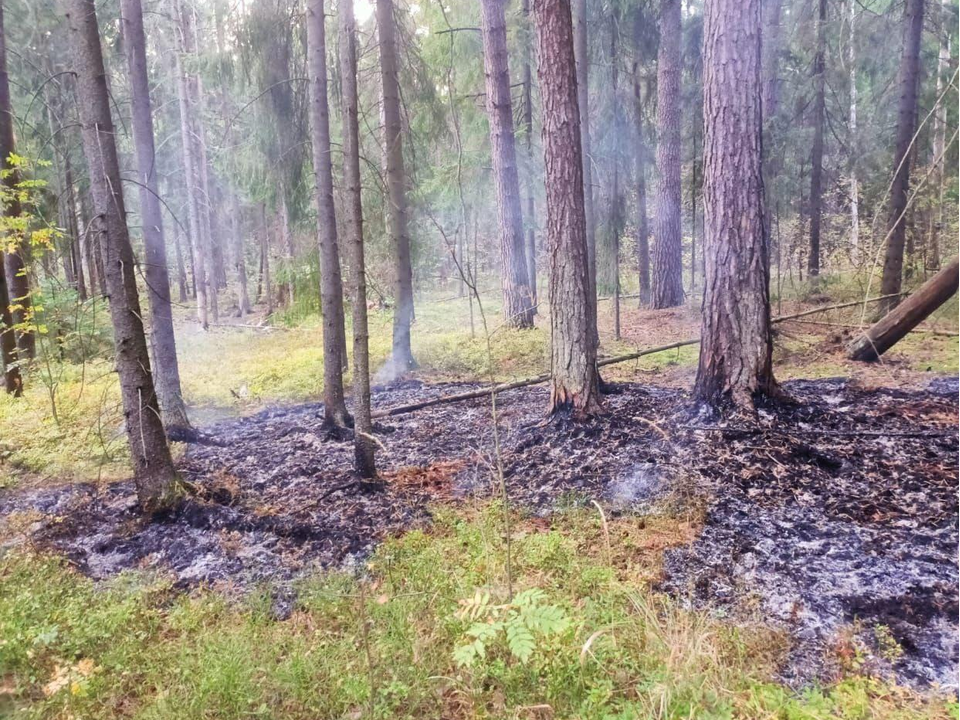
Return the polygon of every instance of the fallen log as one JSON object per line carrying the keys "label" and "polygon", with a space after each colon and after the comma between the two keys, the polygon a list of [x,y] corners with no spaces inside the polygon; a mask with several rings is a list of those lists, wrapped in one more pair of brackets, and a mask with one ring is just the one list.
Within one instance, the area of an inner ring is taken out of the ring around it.
{"label": "fallen log", "polygon": [[[403,414],[438,405],[485,397],[511,390],[546,383],[550,378],[550,374],[543,374],[534,377],[429,399],[374,411],[370,416],[375,419]],[[617,356],[600,359],[597,364],[602,367],[638,359],[645,356],[699,343],[701,338],[697,337]],[[772,322],[777,323],[826,311],[873,303],[900,295],[894,294],[864,300],[841,303],[773,318]]]}
{"label": "fallen log", "polygon": [[867,361],[875,361],[957,292],[960,281],[960,265],[958,259],[954,259],[905,300],[871,327],[859,338],[850,345],[848,355],[852,360]]}

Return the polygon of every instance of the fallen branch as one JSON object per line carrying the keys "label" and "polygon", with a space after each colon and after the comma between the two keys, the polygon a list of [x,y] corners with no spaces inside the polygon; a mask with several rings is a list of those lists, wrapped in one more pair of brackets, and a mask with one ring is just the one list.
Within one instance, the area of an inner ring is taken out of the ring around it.
{"label": "fallen branch", "polygon": [[[403,414],[434,406],[495,395],[510,390],[541,384],[549,381],[550,374],[543,374],[531,378],[490,386],[483,388],[429,399],[379,410],[372,413],[372,418],[381,418]],[[636,359],[649,355],[700,343],[701,338],[697,337],[621,355],[600,359],[597,364],[599,368]],[[830,306],[826,306],[790,315],[773,318],[772,322],[777,323],[821,312],[864,304],[872,303],[900,295],[895,294],[859,301],[848,302]]]}
{"label": "fallen branch", "polygon": [[[839,328],[864,330],[863,326],[850,323],[834,323],[822,321],[797,319],[791,321],[796,323]],[[911,333],[920,333],[948,337],[960,337],[960,332],[941,330],[917,327],[910,330]]]}

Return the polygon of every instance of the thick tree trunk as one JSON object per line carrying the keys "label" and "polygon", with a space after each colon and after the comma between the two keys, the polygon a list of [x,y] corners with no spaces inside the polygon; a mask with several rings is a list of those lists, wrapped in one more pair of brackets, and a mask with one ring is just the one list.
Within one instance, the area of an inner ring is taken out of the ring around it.
{"label": "thick tree trunk", "polygon": [[501,280],[504,321],[509,326],[523,329],[533,327],[533,303],[526,266],[521,199],[518,176],[508,60],[504,0],[482,0],[481,7],[487,112],[490,132],[492,162],[497,198],[501,264]]}
{"label": "thick tree trunk", "polygon": [[535,195],[535,185],[533,169],[533,110],[532,73],[530,56],[533,39],[532,22],[530,15],[530,0],[521,0],[521,12],[523,16],[524,37],[522,44],[522,91],[523,95],[521,115],[525,136],[525,147],[527,167],[527,175],[525,183],[526,196],[526,217],[527,227],[525,247],[525,255],[529,289],[532,294],[533,306],[533,314],[537,314],[538,295],[537,286],[537,277]]}
{"label": "thick tree trunk", "polygon": [[[910,180],[910,151],[916,124],[920,63],[920,51],[923,22],[924,0],[906,0],[903,22],[903,43],[900,70],[900,95],[894,164],[895,174],[891,189],[889,205],[888,233],[881,285],[881,295],[891,295],[901,292],[905,237],[907,222],[906,214]],[[894,298],[881,304],[880,314],[888,313],[899,301]]]}
{"label": "thick tree trunk", "polygon": [[[30,287],[26,270],[30,257],[30,249],[28,244],[20,242],[4,254],[4,267],[0,267],[0,272],[6,272],[6,283],[9,296],[8,311],[12,312],[13,323],[24,328],[14,333],[20,361],[35,357],[35,337],[33,331],[24,329],[32,322]],[[14,122],[6,61],[6,39],[3,24],[2,6],[0,6],[0,166],[9,171],[1,181],[9,190],[15,188],[20,182],[19,172],[11,170],[8,162],[10,154],[15,152],[14,137]],[[3,210],[8,217],[17,217],[22,213],[19,201],[14,197]]]}
{"label": "thick tree trunk", "polygon": [[343,293],[338,245],[337,224],[334,205],[327,89],[326,51],[323,0],[309,0],[307,8],[307,41],[313,159],[318,215],[321,282],[321,302],[323,319],[324,401],[324,425],[330,427],[347,427],[352,422],[345,405],[342,371],[345,360],[341,352],[344,345],[344,326]]}
{"label": "thick tree trunk", "polygon": [[166,429],[190,427],[182,395],[173,322],[161,207],[159,196],[151,103],[150,99],[141,0],[122,0],[121,7],[124,46],[131,87],[132,109],[132,122],[137,163],[141,212],[145,250],[145,276],[150,308],[153,354],[155,367],[154,379]]}
{"label": "thick tree trunk", "polygon": [[94,0],[67,0],[67,14],[77,74],[81,129],[95,211],[103,239],[104,264],[115,343],[115,361],[120,383],[126,430],[134,467],[136,485],[141,506],[147,513],[166,508],[175,498],[178,482],[165,435],[153,382],[136,283],[134,258],[126,224],[120,174]]}
{"label": "thick tree trunk", "polygon": [[956,258],[927,281],[915,292],[875,324],[861,337],[850,346],[849,355],[851,359],[865,361],[874,361],[905,336],[957,292],[960,267]]}
{"label": "thick tree trunk", "polygon": [[596,363],[595,316],[591,307],[591,285],[589,277],[587,244],[576,71],[573,49],[573,32],[569,0],[534,0],[538,45],[538,75],[543,109],[542,134],[546,175],[547,241],[550,261],[551,377],[550,413],[569,407],[579,413],[591,414],[600,411],[599,380]]}
{"label": "thick tree trunk", "polygon": [[813,102],[813,141],[811,159],[810,204],[810,225],[809,250],[807,259],[808,269],[808,278],[812,280],[820,275],[821,218],[822,220],[822,184],[824,141],[825,103],[825,64],[826,22],[827,0],[819,0],[817,27],[817,42],[813,70],[814,97]]}
{"label": "thick tree trunk", "polygon": [[593,186],[592,150],[591,143],[589,89],[589,56],[587,0],[573,0],[574,26],[574,53],[576,65],[577,100],[580,120],[581,155],[584,198],[585,227],[587,246],[587,265],[589,289],[588,300],[593,325],[592,330],[595,344],[599,346],[598,330],[596,326],[597,307],[596,236],[596,227]]}
{"label": "thick tree trunk", "polygon": [[682,282],[681,194],[681,22],[681,0],[662,0],[661,5],[659,54],[658,58],[657,153],[657,206],[653,266],[652,307],[656,309],[678,306],[684,302]]}
{"label": "thick tree trunk", "polygon": [[[22,380],[18,362],[17,343],[15,334],[12,328],[15,321],[11,308],[11,297],[5,270],[7,263],[6,253],[0,247],[0,365],[4,373],[4,386],[6,391],[18,398],[22,391]],[[0,1],[0,162],[5,166],[10,153],[14,151],[13,142],[13,120],[10,101],[9,81],[6,66],[6,57],[3,6]],[[20,215],[20,209],[14,201],[5,206],[5,212],[10,216]],[[1,180],[9,190],[14,186],[15,175],[8,175]]]}
{"label": "thick tree trunk", "polygon": [[388,196],[389,203],[388,228],[395,254],[395,300],[391,365],[395,376],[417,367],[411,349],[411,327],[414,315],[413,284],[410,240],[407,225],[406,173],[404,168],[397,45],[393,0],[376,0],[376,12],[379,41]]}
{"label": "thick tree trunk", "polygon": [[707,0],[704,23],[704,107],[705,129],[704,164],[705,235],[704,240],[705,268],[701,350],[694,394],[698,400],[717,406],[730,399],[740,407],[751,407],[756,394],[774,394],[776,387],[772,371],[772,337],[768,294],[769,278],[763,211],[761,85],[760,60],[761,23],[760,0]]}
{"label": "thick tree trunk", "polygon": [[177,83],[181,126],[181,135],[190,236],[189,241],[193,260],[194,284],[198,320],[202,329],[208,329],[207,271],[203,244],[199,158],[196,151],[192,84],[195,80],[187,70],[185,63],[193,52],[192,42],[194,37],[191,13],[182,6],[182,0],[175,0],[175,7],[178,24]]}
{"label": "thick tree trunk", "polygon": [[343,179],[345,190],[347,249],[349,255],[354,293],[352,308],[353,314],[353,329],[355,441],[355,469],[361,478],[370,479],[377,477],[371,410],[367,307],[360,166],[356,32],[352,3],[343,3],[339,11],[339,36],[342,101]]}

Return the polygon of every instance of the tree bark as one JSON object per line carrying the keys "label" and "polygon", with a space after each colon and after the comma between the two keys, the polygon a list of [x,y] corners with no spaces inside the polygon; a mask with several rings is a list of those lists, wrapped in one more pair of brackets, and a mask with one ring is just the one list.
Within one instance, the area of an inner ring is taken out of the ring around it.
{"label": "tree bark", "polygon": [[635,151],[637,204],[637,256],[639,283],[639,304],[641,308],[648,306],[651,298],[650,275],[649,228],[648,222],[646,186],[647,161],[646,156],[648,151],[645,141],[644,124],[644,102],[642,88],[642,68],[639,59],[641,53],[643,38],[643,15],[638,13],[636,17],[634,50],[635,58],[633,70],[634,96],[637,120],[636,129],[637,138]]}
{"label": "tree bark", "polygon": [[[899,293],[902,287],[902,276],[907,220],[906,216],[910,177],[910,153],[917,115],[917,103],[920,67],[920,51],[923,22],[924,0],[906,0],[903,22],[903,43],[900,68],[900,93],[894,165],[894,178],[891,188],[889,204],[888,235],[881,284],[881,294],[887,295]],[[888,313],[899,301],[895,298],[882,304],[880,308],[881,314]]]}
{"label": "tree bark", "polygon": [[810,225],[809,250],[807,259],[809,280],[814,280],[820,274],[820,253],[822,206],[822,184],[824,141],[825,103],[825,57],[827,0],[819,0],[818,9],[816,49],[813,70],[814,97],[813,104],[813,120],[814,128],[811,161],[810,200]]}
{"label": "tree bark", "polygon": [[175,0],[175,10],[178,23],[177,82],[181,127],[181,134],[190,235],[189,242],[193,259],[194,279],[194,292],[196,297],[198,322],[203,330],[208,328],[207,270],[203,245],[199,159],[196,150],[192,84],[195,80],[186,68],[185,61],[193,52],[193,25],[189,11],[182,7],[182,0]]}
{"label": "tree bark", "polygon": [[395,300],[391,365],[394,375],[399,375],[416,367],[411,346],[411,329],[414,313],[413,285],[410,241],[407,224],[406,172],[404,168],[397,45],[393,0],[376,0],[376,12],[379,42],[384,124],[384,130],[389,208],[388,231],[391,237],[395,256]]}
{"label": "tree bark", "polygon": [[521,12],[523,16],[524,37],[522,43],[522,86],[523,98],[521,114],[525,137],[525,147],[527,167],[526,188],[526,221],[528,226],[526,232],[525,255],[529,289],[532,295],[533,313],[537,314],[538,295],[537,286],[537,277],[535,195],[535,185],[533,169],[533,109],[532,76],[530,50],[533,39],[530,11],[530,0],[521,0]]}
{"label": "tree bark", "polygon": [[547,235],[550,262],[551,376],[550,413],[571,407],[577,414],[592,414],[600,411],[599,380],[596,361],[595,327],[595,294],[592,311],[589,272],[579,111],[570,0],[534,0],[538,45],[538,74],[543,112],[542,132],[546,178]]}
{"label": "tree bark", "polygon": [[103,239],[104,268],[115,340],[115,361],[120,383],[126,431],[134,467],[135,482],[141,507],[148,512],[164,509],[175,499],[178,484],[161,418],[152,376],[136,283],[133,254],[126,223],[120,174],[94,0],[67,0],[67,16],[77,75],[81,130],[96,215]]}
{"label": "tree bark", "polygon": [[848,121],[849,135],[848,140],[849,156],[848,160],[849,176],[850,208],[850,233],[851,255],[855,263],[859,260],[860,255],[859,210],[859,187],[857,171],[858,151],[857,83],[856,58],[856,17],[858,0],[849,0],[849,12],[848,16],[849,28],[847,60],[848,64],[849,90],[849,108]]}
{"label": "tree bark", "polygon": [[236,193],[230,192],[231,208],[234,264],[238,281],[238,318],[251,313],[244,247],[241,211]]}
{"label": "tree bark", "polygon": [[662,0],[661,5],[659,54],[658,58],[657,153],[657,208],[653,264],[652,307],[658,309],[681,305],[684,300],[682,281],[681,196],[681,57],[681,11],[680,0]]}
{"label": "tree bark", "polygon": [[[10,300],[5,273],[0,266],[0,366],[3,370],[5,391],[19,398],[22,392],[22,380],[17,355],[16,340],[12,329],[13,319],[10,309]],[[0,262],[4,259],[5,253],[0,252]]]}
{"label": "tree bark", "polygon": [[[33,332],[26,327],[32,323],[31,295],[29,280],[26,271],[30,258],[30,248],[28,243],[22,240],[4,254],[4,267],[0,268],[0,272],[6,272],[6,281],[9,298],[7,307],[12,316],[13,324],[20,326],[14,333],[19,361],[35,357],[35,337]],[[6,59],[6,38],[3,23],[2,5],[0,8],[0,166],[9,171],[1,182],[13,196],[3,210],[8,217],[20,217],[21,206],[13,191],[20,182],[19,172],[11,168],[8,157],[15,152],[14,135],[14,122]]]}
{"label": "tree bark", "polygon": [[701,350],[694,395],[699,400],[716,407],[728,400],[741,407],[752,407],[755,396],[777,391],[772,370],[772,342],[769,297],[769,273],[763,211],[761,82],[760,59],[761,25],[760,0],[707,0],[704,23],[704,106],[705,128],[704,165],[705,234],[704,238],[705,268]]}
{"label": "tree bark", "polygon": [[861,337],[850,346],[849,355],[851,359],[863,361],[875,361],[957,292],[960,267],[958,260],[954,259],[893,310],[876,323]]}
{"label": "tree bark", "polygon": [[522,329],[533,328],[533,302],[526,265],[519,179],[517,165],[507,46],[504,0],[481,0],[481,11],[487,111],[497,200],[501,263],[501,280],[504,322],[509,326]]}
{"label": "tree bark", "polygon": [[[932,153],[932,161],[937,164],[937,182],[938,202],[926,267],[934,271],[940,268],[941,241],[944,219],[944,199],[946,159],[944,155],[946,144],[947,118],[947,104],[945,96],[936,109],[934,116],[934,134]],[[943,0],[939,5],[939,45],[936,84],[936,98],[940,98],[943,93],[945,79],[944,74],[950,62],[950,36],[949,29],[945,21],[948,13],[948,0]]]}
{"label": "tree bark", "polygon": [[145,251],[145,277],[150,308],[153,354],[156,367],[154,378],[164,422],[167,429],[190,427],[182,394],[174,331],[161,206],[157,178],[153,123],[149,87],[141,0],[121,0],[123,41],[131,87],[133,132],[137,163],[140,201]]}
{"label": "tree bark", "polygon": [[319,231],[319,250],[321,265],[321,301],[323,321],[324,397],[324,425],[328,427],[347,427],[352,422],[345,405],[342,371],[345,359],[341,353],[344,342],[344,326],[343,293],[338,245],[337,224],[334,204],[327,88],[326,50],[323,0],[309,0],[307,8],[307,43],[313,159]]}
{"label": "tree bark", "polygon": [[343,178],[345,194],[347,244],[354,292],[352,308],[353,313],[354,401],[355,424],[354,441],[355,468],[360,478],[371,479],[377,476],[372,424],[368,332],[359,139],[356,30],[352,3],[342,3],[339,10],[339,36],[342,103]]}

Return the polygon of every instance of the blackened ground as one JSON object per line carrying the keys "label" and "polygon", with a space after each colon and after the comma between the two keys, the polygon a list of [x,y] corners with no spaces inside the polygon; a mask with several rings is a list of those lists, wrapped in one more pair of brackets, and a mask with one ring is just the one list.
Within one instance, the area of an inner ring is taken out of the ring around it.
{"label": "blackened ground", "polygon": [[[696,496],[706,509],[703,531],[696,543],[668,554],[663,587],[689,603],[784,625],[796,640],[783,676],[797,681],[830,676],[850,653],[915,684],[955,684],[957,669],[957,380],[937,379],[926,390],[862,390],[841,379],[787,384],[795,403],[762,408],[759,422],[717,422],[698,414],[682,391],[629,384],[605,398],[607,414],[589,421],[545,420],[546,391],[540,387],[511,391],[498,399],[505,474],[512,500],[539,514],[575,500],[599,499],[613,512],[641,512],[666,496]],[[218,584],[240,589],[266,581],[279,588],[278,612],[289,606],[291,581],[317,568],[346,566],[364,557],[384,536],[429,522],[428,504],[493,493],[493,432],[488,400],[438,406],[387,420],[376,433],[385,448],[377,456],[387,487],[380,493],[363,493],[351,473],[352,439],[322,432],[320,405],[277,408],[204,428],[206,443],[192,445],[179,466],[201,492],[168,516],[148,522],[137,515],[131,483],[67,486],[0,495],[0,517],[25,530],[29,543],[65,554],[84,572],[99,579],[133,566],[170,571],[181,585]],[[465,385],[425,385],[410,381],[376,391],[375,405],[385,407],[464,390]]]}

